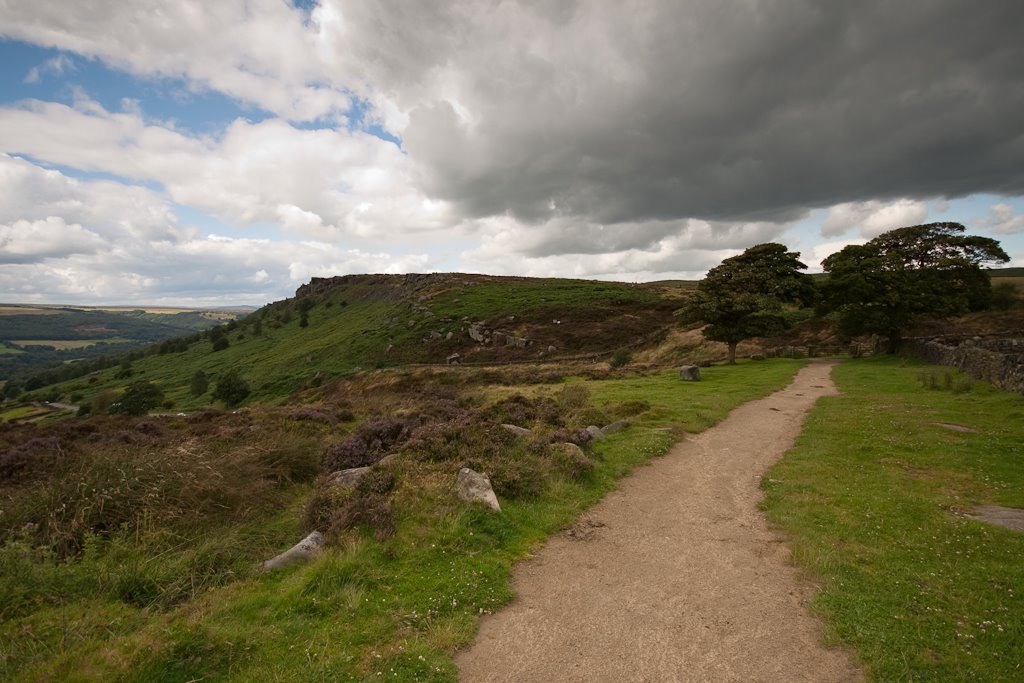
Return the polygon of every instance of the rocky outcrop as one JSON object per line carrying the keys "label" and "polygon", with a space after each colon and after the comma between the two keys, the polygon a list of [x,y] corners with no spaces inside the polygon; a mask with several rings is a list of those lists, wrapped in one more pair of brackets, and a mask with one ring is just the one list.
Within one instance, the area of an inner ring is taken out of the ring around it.
{"label": "rocky outcrop", "polygon": [[349,488],[356,486],[360,480],[370,472],[371,466],[346,469],[334,472],[327,475],[328,484],[334,486]]}
{"label": "rocky outcrop", "polygon": [[318,531],[314,531],[293,547],[269,560],[265,561],[262,565],[263,570],[267,571],[310,560],[319,554],[324,546],[324,536]]}
{"label": "rocky outcrop", "polygon": [[679,367],[679,377],[685,381],[700,381],[700,369],[694,365],[688,365]]}
{"label": "rocky outcrop", "polygon": [[463,466],[459,472],[456,484],[456,495],[463,501],[470,502],[479,501],[496,512],[500,512],[500,506],[487,475],[476,472]]}
{"label": "rocky outcrop", "polygon": [[592,440],[603,440],[607,438],[605,434],[602,429],[594,425],[589,425],[585,430],[590,436]]}
{"label": "rocky outcrop", "polygon": [[487,338],[483,325],[479,323],[474,323],[469,326],[468,333],[472,340],[479,343],[484,343]]}

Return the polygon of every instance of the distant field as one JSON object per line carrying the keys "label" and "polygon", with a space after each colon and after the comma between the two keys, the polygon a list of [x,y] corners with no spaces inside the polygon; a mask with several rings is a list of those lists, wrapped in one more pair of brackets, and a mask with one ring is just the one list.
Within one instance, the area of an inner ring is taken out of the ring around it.
{"label": "distant field", "polygon": [[[21,347],[44,346],[49,346],[59,350],[86,348],[92,346],[99,344],[106,344],[127,343],[135,340],[113,337],[115,338],[76,340],[18,340],[14,343]],[[0,353],[4,352],[0,349]]]}
{"label": "distant field", "polygon": [[1024,276],[994,276],[992,279],[993,284],[1004,283],[1012,283],[1018,291],[1024,291]]}
{"label": "distant field", "polygon": [[0,355],[9,354],[11,355],[24,353],[22,350],[1,345],[0,346]]}
{"label": "distant field", "polygon": [[60,313],[59,309],[40,307],[22,306],[0,305],[0,316],[11,315],[54,315]]}

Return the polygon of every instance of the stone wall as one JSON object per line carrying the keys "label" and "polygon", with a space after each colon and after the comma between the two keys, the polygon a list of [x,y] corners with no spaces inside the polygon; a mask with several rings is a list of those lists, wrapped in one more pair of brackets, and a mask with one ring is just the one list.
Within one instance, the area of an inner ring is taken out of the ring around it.
{"label": "stone wall", "polygon": [[905,340],[901,346],[902,351],[933,364],[956,367],[975,378],[984,380],[1002,389],[1024,394],[1024,339],[1007,339],[987,340],[973,338],[964,340],[939,340],[913,339]]}

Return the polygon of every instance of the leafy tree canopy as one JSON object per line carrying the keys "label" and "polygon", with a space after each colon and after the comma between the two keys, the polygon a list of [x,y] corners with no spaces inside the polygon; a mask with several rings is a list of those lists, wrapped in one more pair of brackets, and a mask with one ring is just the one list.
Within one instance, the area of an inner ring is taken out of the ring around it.
{"label": "leafy tree canopy", "polygon": [[213,398],[222,401],[229,406],[232,407],[239,405],[250,393],[250,388],[248,384],[237,370],[231,369],[226,372],[218,378],[216,385],[212,394]]}
{"label": "leafy tree canopy", "polygon": [[1010,260],[997,241],[989,238],[964,234],[964,226],[952,221],[899,228],[885,233],[862,245],[851,245],[825,259],[823,266],[829,277],[822,287],[823,311],[838,312],[841,330],[846,334],[878,334],[888,337],[893,348],[897,346],[902,333],[916,316],[942,317],[987,308],[991,300],[990,278],[981,268],[982,263],[1003,263]]}
{"label": "leafy tree canopy", "polygon": [[788,251],[784,244],[766,243],[749,248],[742,254],[727,259],[711,270],[701,282],[683,310],[684,319],[690,321],[703,321],[708,323],[703,332],[705,338],[728,343],[729,362],[734,364],[736,344],[745,339],[776,333],[787,328],[789,323],[785,313],[792,305],[811,304],[814,296],[814,287],[809,277],[800,271],[806,269],[806,265],[799,261],[799,253]]}
{"label": "leafy tree canopy", "polygon": [[140,380],[130,383],[117,402],[110,406],[109,413],[120,413],[134,416],[143,415],[160,405],[164,397],[163,391],[156,385],[147,381]]}

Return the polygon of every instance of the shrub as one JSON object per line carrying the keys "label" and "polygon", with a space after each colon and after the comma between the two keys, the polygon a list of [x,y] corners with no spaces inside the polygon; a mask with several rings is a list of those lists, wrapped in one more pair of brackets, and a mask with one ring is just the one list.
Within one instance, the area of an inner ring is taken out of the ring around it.
{"label": "shrub", "polygon": [[632,360],[632,356],[631,352],[625,349],[620,349],[614,353],[608,364],[613,368],[619,368],[629,364]]}
{"label": "shrub", "polygon": [[164,398],[163,391],[156,385],[147,381],[140,380],[130,384],[117,402],[110,405],[109,412],[136,416],[144,414],[160,405]]}
{"label": "shrub", "polygon": [[332,418],[319,410],[309,407],[302,407],[292,412],[291,419],[299,421],[308,421],[326,424],[333,424]]}
{"label": "shrub", "polygon": [[13,446],[0,454],[0,480],[8,480],[22,477],[33,471],[45,471],[49,469],[56,463],[65,457],[66,453],[60,440],[54,437],[36,437],[18,445]]}
{"label": "shrub", "polygon": [[537,422],[558,426],[562,424],[562,418],[559,406],[555,401],[547,397],[528,398],[519,394],[515,394],[498,402],[485,413],[484,417],[498,422],[515,424],[521,426],[527,426]]}
{"label": "shrub", "polygon": [[554,444],[551,449],[551,460],[556,470],[573,480],[578,480],[584,478],[593,470],[595,463],[587,455],[577,448],[572,448],[562,444]]}
{"label": "shrub", "polygon": [[237,370],[229,370],[219,377],[212,395],[214,399],[222,401],[230,407],[238,406],[250,393],[250,388],[248,384]]}
{"label": "shrub", "polygon": [[214,341],[212,345],[212,349],[215,353],[226,349],[231,345],[227,337],[219,337]]}
{"label": "shrub", "polygon": [[379,419],[363,424],[350,436],[340,443],[330,446],[324,454],[322,468],[325,472],[329,472],[374,464],[389,452],[407,441],[411,435],[410,429],[404,421],[389,417]]}
{"label": "shrub", "polygon": [[1019,297],[1016,286],[1010,282],[1000,282],[992,285],[990,300],[990,305],[992,309],[1003,311],[1011,309],[1016,303]]}
{"label": "shrub", "polygon": [[204,371],[200,369],[194,373],[191,380],[190,389],[191,395],[197,397],[206,393],[209,388],[209,381],[207,376]]}
{"label": "shrub", "polygon": [[491,459],[489,465],[485,462],[473,461],[474,466],[468,465],[472,468],[487,472],[494,490],[498,495],[513,498],[530,498],[541,494],[546,484],[549,467],[548,462],[538,456],[530,454],[511,452],[500,457]]}

